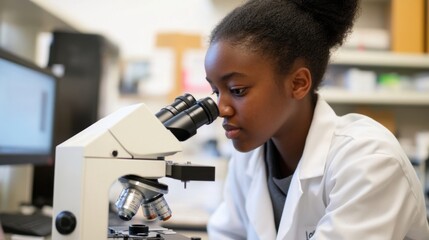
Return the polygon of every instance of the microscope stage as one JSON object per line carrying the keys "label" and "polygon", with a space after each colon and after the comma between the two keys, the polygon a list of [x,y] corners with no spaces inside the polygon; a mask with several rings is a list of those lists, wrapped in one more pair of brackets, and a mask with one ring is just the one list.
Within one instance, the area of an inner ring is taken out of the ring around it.
{"label": "microscope stage", "polygon": [[108,239],[119,240],[119,239],[136,240],[192,240],[190,239],[197,240],[201,238],[189,238],[179,234],[170,229],[162,228],[150,228],[148,233],[145,235],[130,235],[129,232],[128,227],[124,226],[119,226],[115,227],[109,227]]}

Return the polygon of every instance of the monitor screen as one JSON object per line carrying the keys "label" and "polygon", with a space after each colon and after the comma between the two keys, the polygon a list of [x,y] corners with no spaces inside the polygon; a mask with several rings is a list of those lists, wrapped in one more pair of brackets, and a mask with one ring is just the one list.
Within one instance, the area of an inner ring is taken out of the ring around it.
{"label": "monitor screen", "polygon": [[0,164],[45,164],[49,163],[52,157],[55,103],[57,84],[57,80],[54,75],[36,65],[19,58],[7,52],[0,50]]}

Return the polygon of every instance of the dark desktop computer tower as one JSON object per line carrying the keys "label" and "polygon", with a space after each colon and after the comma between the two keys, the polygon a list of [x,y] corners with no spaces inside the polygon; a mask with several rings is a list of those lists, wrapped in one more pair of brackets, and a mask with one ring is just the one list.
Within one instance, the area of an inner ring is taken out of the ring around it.
{"label": "dark desktop computer tower", "polygon": [[[63,142],[92,124],[99,119],[100,104],[101,98],[100,90],[105,81],[112,79],[112,76],[107,76],[110,68],[119,68],[119,51],[117,47],[102,36],[95,34],[89,34],[55,31],[53,34],[53,40],[50,49],[48,67],[54,69],[60,67],[63,71],[63,76],[59,78],[56,115],[55,121],[54,142],[55,146]],[[54,170],[55,159],[53,157],[53,163],[48,166],[36,166],[34,169],[32,201],[34,205],[39,206],[48,205],[52,206],[53,202]]]}

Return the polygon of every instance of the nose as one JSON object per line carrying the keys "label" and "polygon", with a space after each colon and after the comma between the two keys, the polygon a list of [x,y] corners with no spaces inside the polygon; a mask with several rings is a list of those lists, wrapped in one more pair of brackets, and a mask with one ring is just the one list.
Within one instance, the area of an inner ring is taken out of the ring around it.
{"label": "nose", "polygon": [[217,103],[219,111],[219,117],[225,118],[230,117],[234,114],[234,110],[230,103],[230,101],[225,97],[223,97],[220,95],[219,94]]}

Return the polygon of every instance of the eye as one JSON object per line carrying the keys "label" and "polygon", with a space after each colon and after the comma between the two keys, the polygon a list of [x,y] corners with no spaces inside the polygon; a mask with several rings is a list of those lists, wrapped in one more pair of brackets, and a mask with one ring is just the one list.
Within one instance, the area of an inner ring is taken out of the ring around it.
{"label": "eye", "polygon": [[233,95],[240,97],[245,95],[247,88],[231,88],[230,91]]}
{"label": "eye", "polygon": [[219,96],[219,91],[215,89],[212,90],[212,95],[215,94],[218,98]]}

